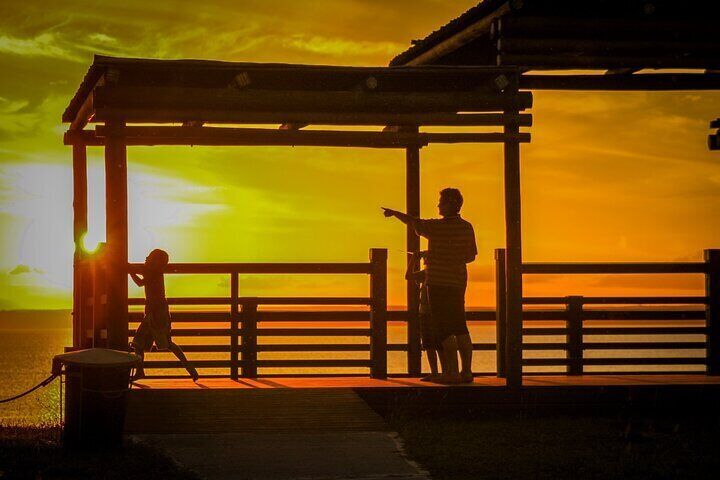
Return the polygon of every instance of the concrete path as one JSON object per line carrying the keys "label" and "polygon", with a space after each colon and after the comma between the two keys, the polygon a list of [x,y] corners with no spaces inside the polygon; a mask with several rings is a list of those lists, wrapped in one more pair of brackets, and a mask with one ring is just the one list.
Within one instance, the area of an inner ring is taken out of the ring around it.
{"label": "concrete path", "polygon": [[194,390],[133,390],[129,398],[125,430],[135,439],[159,449],[180,464],[207,480],[246,479],[269,480],[290,479],[339,480],[343,479],[364,480],[424,480],[430,477],[403,455],[401,440],[369,406],[350,388],[268,389],[231,390],[206,388]]}
{"label": "concrete path", "polygon": [[356,480],[424,480],[430,478],[419,467],[405,458],[394,435],[386,432],[348,432],[341,433],[285,434],[240,434],[236,433],[218,434],[164,434],[134,435],[138,440],[161,450],[178,463],[208,480],[243,479],[274,480],[284,479],[329,480],[351,479]]}

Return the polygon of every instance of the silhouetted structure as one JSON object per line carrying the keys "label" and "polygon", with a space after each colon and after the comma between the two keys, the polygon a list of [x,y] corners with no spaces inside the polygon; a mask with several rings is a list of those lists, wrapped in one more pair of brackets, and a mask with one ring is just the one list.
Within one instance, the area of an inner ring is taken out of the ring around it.
{"label": "silhouetted structure", "polygon": [[[395,67],[420,66],[512,66],[520,69],[519,87],[529,89],[622,91],[629,90],[720,90],[720,45],[717,34],[717,21],[720,5],[715,1],[680,2],[673,0],[596,0],[579,2],[571,0],[485,0],[413,45],[390,62]],[[514,159],[518,154],[506,146],[506,250],[497,252],[498,274],[498,370],[507,372],[509,384],[521,384],[522,365],[545,365],[558,364],[545,360],[522,359],[522,335],[527,334],[522,325],[522,274],[529,273],[522,263],[520,220],[519,166]],[[669,273],[685,270],[707,275],[706,319],[708,355],[706,361],[709,373],[720,374],[720,361],[714,358],[720,350],[720,320],[714,295],[718,275],[711,263],[693,265],[617,267],[625,273],[648,273],[663,269]],[[534,75],[527,72],[533,70],[607,70],[604,74],[559,75],[555,74]],[[645,69],[700,69],[701,73],[635,73]],[[566,302],[573,318],[582,308],[582,302],[576,299]],[[567,353],[576,362],[583,348],[574,345]],[[567,334],[575,340],[583,335],[574,326]],[[718,136],[710,136],[710,149],[717,148]],[[657,364],[677,364],[667,359],[658,359]],[[706,259],[713,258],[718,252],[707,250]],[[574,273],[559,267],[555,273]],[[687,359],[689,364],[701,362],[696,359]],[[574,362],[571,371],[577,371],[579,366]],[[696,299],[688,298],[687,304],[694,304]],[[506,354],[501,351],[504,344],[508,347]]]}
{"label": "silhouetted structure", "polygon": [[[531,138],[519,129],[530,126],[531,89],[598,90],[720,90],[720,51],[715,33],[718,8],[715,2],[639,1],[577,1],[486,0],[396,57],[389,68],[363,68],[191,61],[166,61],[97,57],[62,118],[70,125],[64,141],[73,147],[76,263],[74,309],[74,346],[85,346],[89,338],[102,343],[106,318],[108,346],[126,348],[129,328],[127,285],[127,196],[126,149],[134,145],[298,145],[404,149],[406,162],[406,212],[420,216],[419,149],[432,143],[487,142],[504,144],[506,248],[497,251],[498,312],[469,312],[468,320],[497,320],[499,342],[477,343],[474,349],[498,351],[498,370],[512,386],[522,385],[523,365],[565,365],[569,374],[585,372],[583,365],[642,365],[638,358],[590,359],[583,357],[584,349],[655,348],[707,350],[704,357],[645,359],[645,363],[672,365],[703,365],[707,374],[720,374],[720,250],[707,250],[705,262],[634,264],[523,264],[521,255],[520,144]],[[386,312],[386,252],[375,249],[370,264],[214,264],[170,265],[169,273],[223,273],[231,275],[231,297],[222,299],[170,299],[170,303],[229,304],[232,312],[216,319],[229,319],[232,328],[202,334],[231,335],[231,346],[201,351],[231,351],[231,360],[198,362],[199,367],[230,366],[231,376],[257,376],[257,366],[329,366],[325,361],[257,360],[257,351],[275,351],[257,343],[260,334],[343,335],[335,329],[317,329],[308,334],[298,329],[257,329],[257,320],[323,320],[323,314],[257,312],[257,304],[371,305],[371,312],[342,312],[342,320],[372,318],[371,329],[341,329],[370,339],[371,360],[335,360],[331,366],[367,366],[377,378],[386,374],[386,351],[407,351],[409,375],[420,375],[420,340],[416,288],[408,282],[408,312]],[[522,275],[538,273],[695,273],[706,277],[706,293],[703,297],[522,298]],[[238,296],[238,273],[318,273],[366,273],[372,278],[369,298],[252,299]],[[104,287],[88,291],[90,279],[80,244],[87,227],[86,147],[104,146],[106,162],[107,249],[103,254],[107,267],[91,278]],[[583,334],[705,334],[707,342],[583,342]],[[705,326],[588,329],[582,319],[649,319],[704,321]],[[646,312],[585,310],[587,304],[705,305],[705,312],[689,309]],[[387,346],[385,320],[408,319],[408,343]],[[488,133],[423,133],[421,126],[498,126],[500,131]],[[528,70],[584,69],[607,70],[603,75],[531,75]],[[551,348],[568,351],[562,359],[523,359],[523,351]],[[302,130],[306,125],[385,126],[383,131]],[[566,320],[567,328],[524,328],[523,320]],[[702,68],[702,73],[635,73],[647,68]],[[564,335],[568,342],[523,343],[523,336]],[[564,305],[560,310],[523,312],[523,304]],[[271,128],[208,127],[204,124],[271,124]],[[419,236],[407,229],[407,251],[419,251]],[[328,345],[328,351],[359,351],[357,345]],[[309,345],[284,345],[285,351],[309,351]],[[86,131],[88,122],[103,123]],[[717,147],[717,134],[709,143]]]}

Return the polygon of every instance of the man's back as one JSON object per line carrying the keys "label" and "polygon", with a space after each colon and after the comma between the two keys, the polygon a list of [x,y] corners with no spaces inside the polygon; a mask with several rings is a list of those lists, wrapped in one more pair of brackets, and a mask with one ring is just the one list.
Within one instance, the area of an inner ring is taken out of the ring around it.
{"label": "man's back", "polygon": [[427,283],[431,285],[441,285],[465,287],[467,282],[467,274],[466,263],[473,261],[477,253],[474,231],[472,225],[458,215],[439,219],[419,220],[416,230],[418,234],[428,238]]}

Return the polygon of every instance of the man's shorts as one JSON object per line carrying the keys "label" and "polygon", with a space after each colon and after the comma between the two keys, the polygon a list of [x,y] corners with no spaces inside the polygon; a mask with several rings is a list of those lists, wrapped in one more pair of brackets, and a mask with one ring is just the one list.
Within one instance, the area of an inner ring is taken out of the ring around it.
{"label": "man's shorts", "polygon": [[430,314],[429,312],[420,312],[420,325],[422,348],[424,350],[442,350],[442,343],[440,338],[440,334],[437,323]]}
{"label": "man's shorts", "polygon": [[149,351],[154,342],[158,350],[167,350],[171,342],[170,323],[170,318],[168,313],[153,314],[152,312],[145,315],[138,329],[132,342],[136,349],[139,347],[144,351]]}
{"label": "man's shorts", "polygon": [[452,335],[461,335],[469,333],[466,322],[465,313],[465,288],[440,285],[428,285],[428,300],[430,308],[430,313],[438,328],[440,343]]}

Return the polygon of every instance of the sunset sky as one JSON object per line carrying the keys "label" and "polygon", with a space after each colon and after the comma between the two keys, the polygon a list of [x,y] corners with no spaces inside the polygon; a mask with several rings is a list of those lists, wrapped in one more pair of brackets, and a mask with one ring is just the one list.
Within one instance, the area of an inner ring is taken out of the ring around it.
{"label": "sunset sky", "polygon": [[[70,308],[72,281],[72,192],[70,148],[62,145],[61,114],[91,63],[93,54],[156,58],[196,58],[235,61],[382,66],[409,45],[478,2],[466,0],[368,0],[299,2],[280,0],[124,2],[64,1],[0,2],[0,309]],[[720,94],[689,92],[653,93],[535,92],[533,140],[522,148],[524,255],[526,261],[698,261],[704,248],[720,248],[720,153],[707,151],[708,122],[720,115]],[[404,229],[398,221],[381,217],[380,205],[404,210],[404,152],[365,149],[258,147],[131,147],[129,153],[130,260],[140,261],[156,246],[168,250],[173,261],[191,262],[314,261],[366,261],[369,247],[388,247],[390,258],[389,304],[404,303]],[[436,216],[437,191],[447,186],[459,187],[465,195],[464,217],[474,224],[480,253],[470,270],[468,305],[494,305],[493,250],[504,243],[501,145],[451,145],[422,149],[422,216]],[[595,277],[583,279],[543,278],[527,282],[529,294],[698,294],[701,278]],[[359,295],[367,286],[367,279],[299,278],[242,279],[242,293],[250,295]],[[102,149],[89,149],[90,240],[100,241],[104,236]],[[214,278],[171,281],[171,295],[227,295],[227,279]]]}

